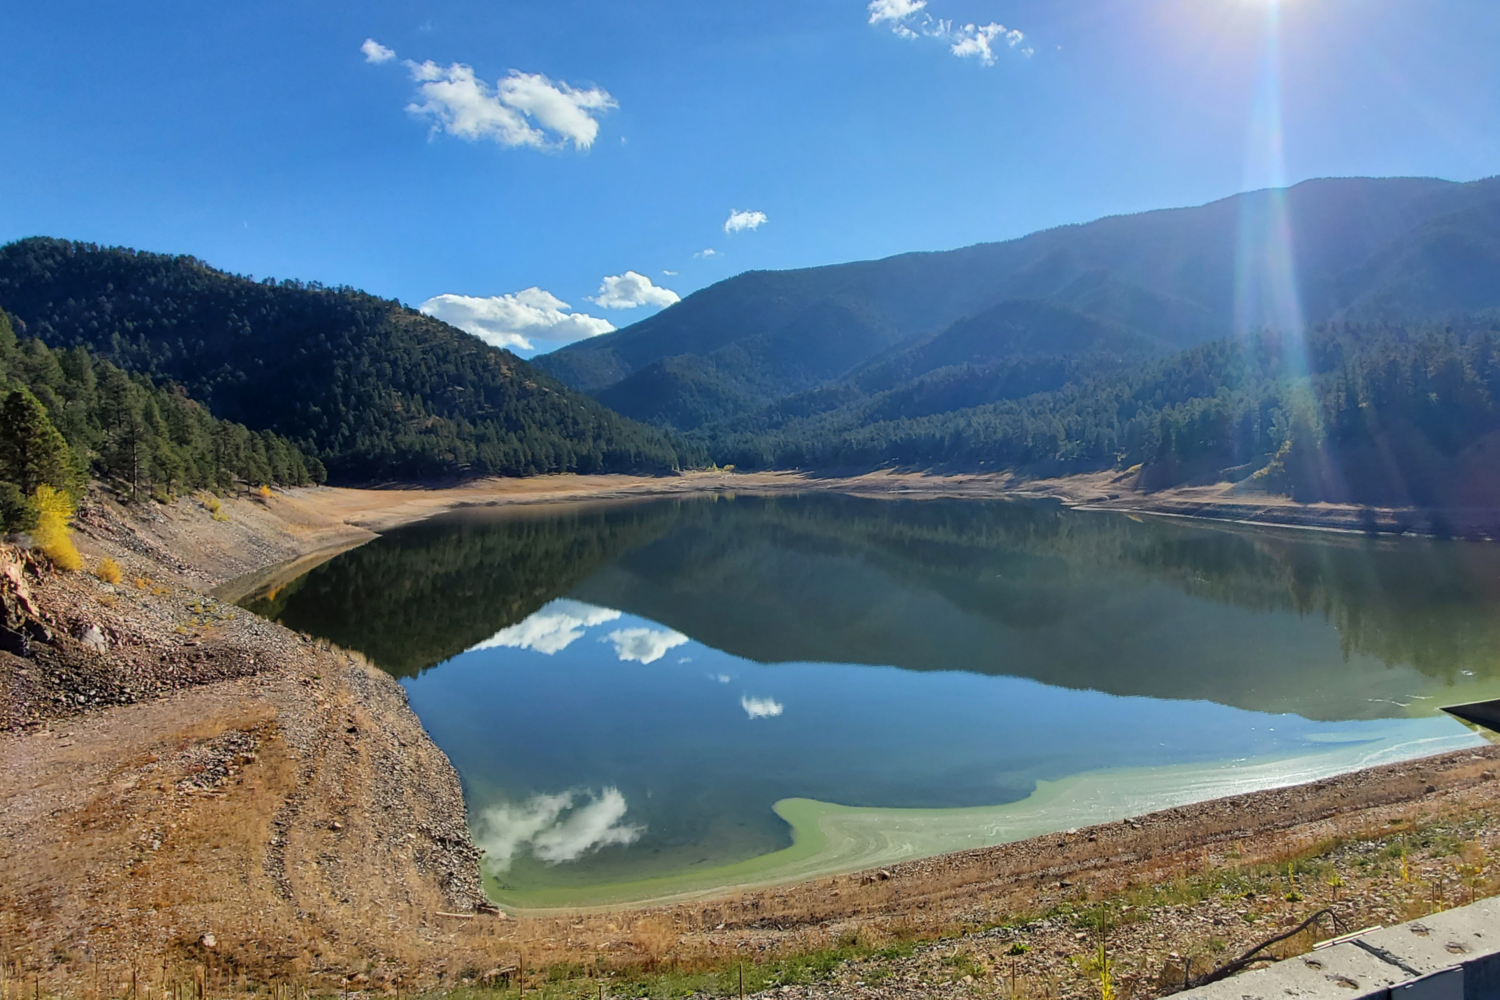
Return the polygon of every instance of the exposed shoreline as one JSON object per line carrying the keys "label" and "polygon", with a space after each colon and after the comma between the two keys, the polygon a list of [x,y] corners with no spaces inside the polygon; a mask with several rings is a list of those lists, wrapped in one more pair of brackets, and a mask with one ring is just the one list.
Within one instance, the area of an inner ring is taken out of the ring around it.
{"label": "exposed shoreline", "polygon": [[697,471],[669,477],[551,475],[520,479],[490,478],[457,485],[372,488],[319,487],[288,490],[284,498],[313,518],[372,535],[458,509],[631,501],[719,494],[774,495],[828,492],[883,499],[956,499],[1053,501],[1076,509],[1186,518],[1280,528],[1328,530],[1369,535],[1424,535],[1484,540],[1500,537],[1500,508],[1426,509],[1297,502],[1284,496],[1246,492],[1226,483],[1147,492],[1135,488],[1128,473],[1091,473],[1051,479],[1028,479],[1008,473],[943,475],[886,471],[843,476],[784,472]]}
{"label": "exposed shoreline", "polygon": [[[103,500],[85,506],[78,523],[87,563],[109,554],[127,568],[120,586],[23,563],[17,571],[68,668],[55,688],[37,688],[27,659],[0,656],[12,727],[0,737],[7,781],[0,799],[0,833],[14,846],[0,871],[16,889],[0,901],[0,930],[39,955],[141,954],[186,970],[198,963],[255,979],[335,983],[358,968],[372,989],[452,983],[462,969],[506,965],[523,949],[538,969],[555,962],[630,969],[668,954],[696,963],[805,951],[840,935],[924,937],[1036,913],[1180,872],[1287,857],[1311,845],[1377,835],[1395,820],[1487,814],[1500,800],[1500,747],[1485,747],[1353,772],[1307,784],[1200,802],[1125,820],[978,849],[887,863],[884,869],[698,893],[676,902],[521,912],[518,919],[472,918],[477,871],[455,775],[388,677],[342,652],[214,602],[204,591],[298,572],[396,527],[456,509],[617,502],[718,494],[772,495],[830,491],[876,498],[1040,499],[1073,507],[1344,531],[1416,530],[1413,514],[1245,497],[1212,487],[1146,496],[1105,475],[1030,482],[1006,476],[944,477],[884,473],[844,478],[709,472],[657,479],[564,476],[482,481],[444,489],[303,489],[224,500],[224,518],[196,499],[124,509]],[[59,958],[35,970],[55,986],[83,982],[90,965],[77,958]],[[87,624],[101,626],[109,652],[100,658],[85,648]],[[1169,930],[1174,942],[1202,945],[1190,920]]]}

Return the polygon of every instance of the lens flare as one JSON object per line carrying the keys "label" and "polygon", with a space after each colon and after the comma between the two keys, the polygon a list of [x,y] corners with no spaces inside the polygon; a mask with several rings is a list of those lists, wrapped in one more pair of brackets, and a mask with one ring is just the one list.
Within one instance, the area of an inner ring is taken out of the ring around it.
{"label": "lens flare", "polygon": [[[1284,190],[1286,186],[1281,81],[1279,2],[1267,3],[1266,39],[1252,109],[1246,162],[1245,189],[1257,192],[1241,199],[1236,259],[1235,322],[1237,332],[1248,333],[1266,329],[1278,330],[1290,341],[1300,343],[1304,317],[1296,274],[1294,236]],[[1305,372],[1305,354],[1299,359]]]}

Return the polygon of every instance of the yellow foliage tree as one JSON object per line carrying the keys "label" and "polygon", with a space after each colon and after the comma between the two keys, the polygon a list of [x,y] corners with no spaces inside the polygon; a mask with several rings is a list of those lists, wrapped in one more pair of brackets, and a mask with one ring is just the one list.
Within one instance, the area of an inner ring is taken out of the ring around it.
{"label": "yellow foliage tree", "polygon": [[43,483],[35,488],[33,502],[38,514],[38,523],[32,534],[37,547],[60,569],[71,571],[81,569],[82,559],[71,538],[69,523],[74,513],[74,502],[68,494]]}

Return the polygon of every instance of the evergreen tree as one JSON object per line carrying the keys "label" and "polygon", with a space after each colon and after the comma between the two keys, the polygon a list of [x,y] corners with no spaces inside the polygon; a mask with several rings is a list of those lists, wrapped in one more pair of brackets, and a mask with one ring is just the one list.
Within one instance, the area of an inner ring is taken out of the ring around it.
{"label": "evergreen tree", "polygon": [[0,478],[15,484],[23,496],[31,496],[39,485],[48,485],[60,490],[72,491],[78,487],[78,478],[67,443],[48,417],[46,409],[27,388],[13,389],[0,404]]}

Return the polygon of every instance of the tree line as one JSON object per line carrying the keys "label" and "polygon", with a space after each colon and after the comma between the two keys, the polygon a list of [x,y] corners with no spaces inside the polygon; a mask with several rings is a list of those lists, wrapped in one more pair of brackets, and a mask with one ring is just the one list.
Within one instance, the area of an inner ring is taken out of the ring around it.
{"label": "tree line", "polygon": [[39,488],[79,496],[91,476],[111,483],[129,500],[151,495],[161,499],[196,488],[226,489],[238,482],[254,485],[303,485],[323,481],[325,473],[321,463],[278,434],[252,431],[239,424],[215,418],[176,386],[158,385],[146,375],[130,372],[95,357],[83,346],[59,351],[34,338],[19,339],[9,316],[0,310],[0,518],[6,531],[30,529],[37,521]]}
{"label": "tree line", "polygon": [[[1442,503],[1454,487],[1462,452],[1500,428],[1500,323],[1487,316],[1444,325],[1326,323],[1294,335],[1268,333],[1227,338],[1168,357],[1085,378],[1053,391],[948,412],[883,416],[880,397],[859,397],[836,409],[806,417],[772,412],[700,435],[716,461],[741,467],[860,468],[894,466],[964,470],[1020,469],[1046,475],[1139,467],[1142,485],[1153,489],[1197,481],[1246,480],[1308,500]],[[973,374],[956,365],[937,376],[959,382]]]}

